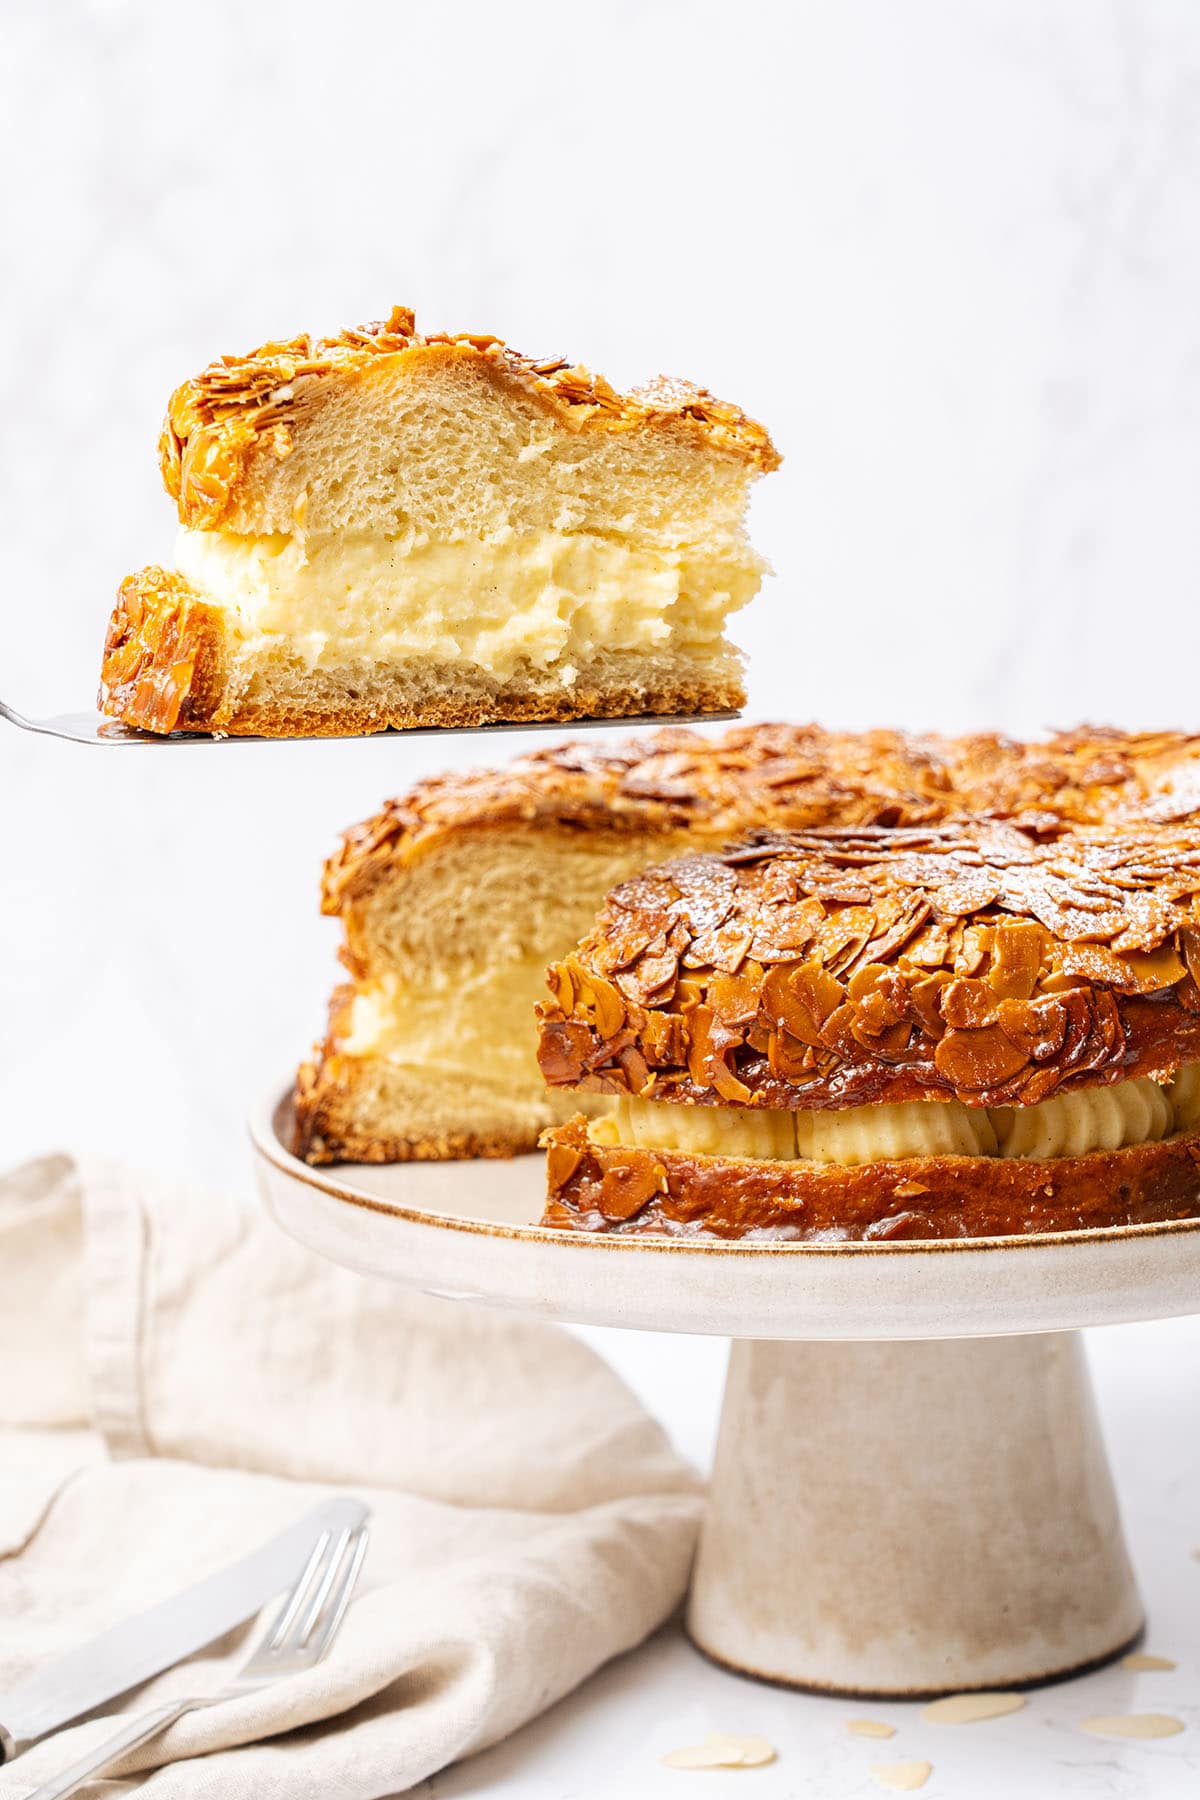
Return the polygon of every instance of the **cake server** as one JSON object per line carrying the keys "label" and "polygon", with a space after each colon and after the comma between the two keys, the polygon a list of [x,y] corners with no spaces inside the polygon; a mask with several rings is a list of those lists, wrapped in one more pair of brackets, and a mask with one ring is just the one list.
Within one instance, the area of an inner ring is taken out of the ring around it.
{"label": "cake server", "polygon": [[358,1531],[369,1516],[369,1508],[357,1499],[341,1495],[318,1506],[256,1550],[169,1599],[121,1623],[45,1666],[0,1696],[0,1762],[7,1761],[29,1745],[166,1670],[249,1619],[303,1571],[320,1539]]}
{"label": "cake server", "polygon": [[[63,740],[90,744],[187,745],[225,743],[308,741],[315,740],[185,733],[158,734],[132,729],[93,711],[64,714],[45,719],[29,719],[0,698],[0,718],[22,730]],[[644,715],[626,717],[523,723],[503,722],[482,726],[431,726],[406,728],[402,731],[346,734],[358,738],[397,736],[444,736],[450,734],[552,731],[569,736],[580,730],[594,728],[616,730],[643,725],[667,726],[736,721],[741,715],[734,710],[697,714]],[[335,736],[317,741],[340,741]]]}

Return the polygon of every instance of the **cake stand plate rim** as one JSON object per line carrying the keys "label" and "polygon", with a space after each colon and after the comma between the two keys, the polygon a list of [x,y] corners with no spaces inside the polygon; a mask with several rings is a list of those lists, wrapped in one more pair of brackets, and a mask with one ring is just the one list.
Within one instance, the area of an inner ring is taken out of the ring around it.
{"label": "cake stand plate rim", "polygon": [[[738,1337],[833,1340],[1019,1335],[1200,1312],[1200,1220],[1018,1238],[835,1244],[738,1242],[578,1233],[489,1217],[483,1201],[460,1212],[445,1210],[446,1194],[518,1192],[531,1217],[540,1203],[542,1159],[311,1168],[293,1155],[283,1137],[290,1119],[290,1086],[274,1086],[250,1118],[259,1181],[267,1207],[284,1230],[336,1261],[448,1297],[513,1308],[558,1321]],[[387,1187],[442,1197],[442,1211],[388,1197]]]}

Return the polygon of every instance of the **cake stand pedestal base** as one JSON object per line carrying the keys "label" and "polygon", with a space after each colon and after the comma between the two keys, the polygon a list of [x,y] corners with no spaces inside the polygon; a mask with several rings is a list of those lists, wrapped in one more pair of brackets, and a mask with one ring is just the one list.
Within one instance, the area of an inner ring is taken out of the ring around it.
{"label": "cake stand pedestal base", "polygon": [[1200,1312],[1200,1217],[1149,1226],[998,1239],[829,1244],[739,1242],[560,1232],[537,1225],[546,1186],[543,1159],[308,1168],[288,1150],[293,1128],[290,1085],[267,1096],[251,1123],[265,1203],[284,1230],[336,1262],[442,1296],[502,1305],[542,1319],[725,1336],[734,1340],[711,1503],[696,1568],[688,1622],[696,1644],[719,1661],[750,1674],[812,1689],[894,1697],[1054,1680],[1110,1659],[1136,1640],[1143,1625],[1077,1329]]}
{"label": "cake stand pedestal base", "polygon": [[1111,1658],[1136,1641],[1144,1622],[1077,1332],[1034,1336],[910,1342],[734,1342],[710,1497],[693,1583],[687,1626],[697,1647],[725,1665],[761,1678],[816,1690],[895,1697],[1050,1681]]}

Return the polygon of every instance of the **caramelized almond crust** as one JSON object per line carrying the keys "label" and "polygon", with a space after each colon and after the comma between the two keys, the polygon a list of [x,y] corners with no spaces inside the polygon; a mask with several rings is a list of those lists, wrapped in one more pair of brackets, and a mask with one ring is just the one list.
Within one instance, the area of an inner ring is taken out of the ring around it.
{"label": "caramelized almond crust", "polygon": [[324,872],[322,910],[335,915],[451,832],[535,820],[568,826],[693,832],[717,844],[749,829],[933,823],[953,814],[1012,820],[1033,836],[1054,837],[1068,824],[1115,821],[1168,823],[1200,812],[1200,737],[1178,732],[1130,734],[1098,726],[1057,734],[1042,742],[1023,743],[987,733],[958,739],[883,730],[841,735],[810,725],[764,723],[737,726],[715,737],[677,726],[610,745],[576,742],[544,748],[497,769],[450,773],[423,781],[347,832]]}
{"label": "caramelized almond crust", "polygon": [[1200,1131],[1111,1151],[1049,1161],[941,1156],[855,1166],[744,1160],[591,1143],[582,1116],[543,1135],[548,1151],[548,1195],[542,1225],[582,1231],[822,1242],[993,1237],[1143,1224],[1200,1216]]}
{"label": "caramelized almond crust", "polygon": [[211,729],[218,724],[225,681],[225,626],[221,614],[176,573],[152,565],[123,581],[106,636],[98,705],[102,712],[136,728],[158,733]]}
{"label": "caramelized almond crust", "polygon": [[547,971],[552,999],[540,1005],[540,1066],[550,1086],[647,1095],[663,1101],[804,1109],[951,1097],[986,1106],[1035,1104],[1061,1088],[1102,1085],[1139,1075],[1164,1076],[1200,1054],[1200,828],[1077,828],[1046,843],[1010,827],[962,822],[914,829],[755,834],[729,852],[678,858],[618,886],[579,949]]}
{"label": "caramelized almond crust", "polygon": [[620,431],[667,425],[688,430],[709,449],[735,455],[764,473],[777,467],[781,460],[765,429],[733,405],[692,384],[663,377],[623,395],[602,378],[560,357],[536,358],[517,353],[492,334],[418,334],[412,310],[397,305],[387,319],[314,341],[308,334],[265,344],[247,355],[221,357],[173,393],[159,443],[160,466],[167,491],[177,502],[181,521],[188,526],[217,527],[229,513],[231,499],[254,452],[263,445],[280,459],[291,453],[293,428],[331,380],[352,383],[391,357],[407,374],[428,363],[471,362],[501,385],[515,385],[570,429]]}

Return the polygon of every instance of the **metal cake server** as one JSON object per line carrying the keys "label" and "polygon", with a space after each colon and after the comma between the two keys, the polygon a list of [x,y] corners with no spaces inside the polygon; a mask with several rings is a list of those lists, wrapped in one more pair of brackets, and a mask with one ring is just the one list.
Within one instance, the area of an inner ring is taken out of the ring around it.
{"label": "metal cake server", "polygon": [[[307,741],[340,741],[336,735],[320,739],[293,739],[184,733],[158,734],[132,729],[92,711],[63,714],[46,719],[29,719],[0,698],[0,717],[21,730],[72,742],[106,745],[184,745]],[[613,730],[646,725],[666,726],[731,722],[742,716],[734,710],[697,714],[643,715],[618,718],[593,718],[543,722],[504,722],[480,726],[416,726],[395,732],[351,733],[343,736],[362,738],[459,735],[465,733],[498,733],[550,731],[568,735],[589,728]]]}
{"label": "metal cake server", "polygon": [[0,1696],[0,1762],[7,1761],[25,1747],[164,1671],[249,1619],[304,1571],[317,1543],[331,1536],[359,1532],[369,1516],[369,1507],[348,1495],[321,1504],[252,1553],[169,1599],[116,1626],[37,1671]]}

